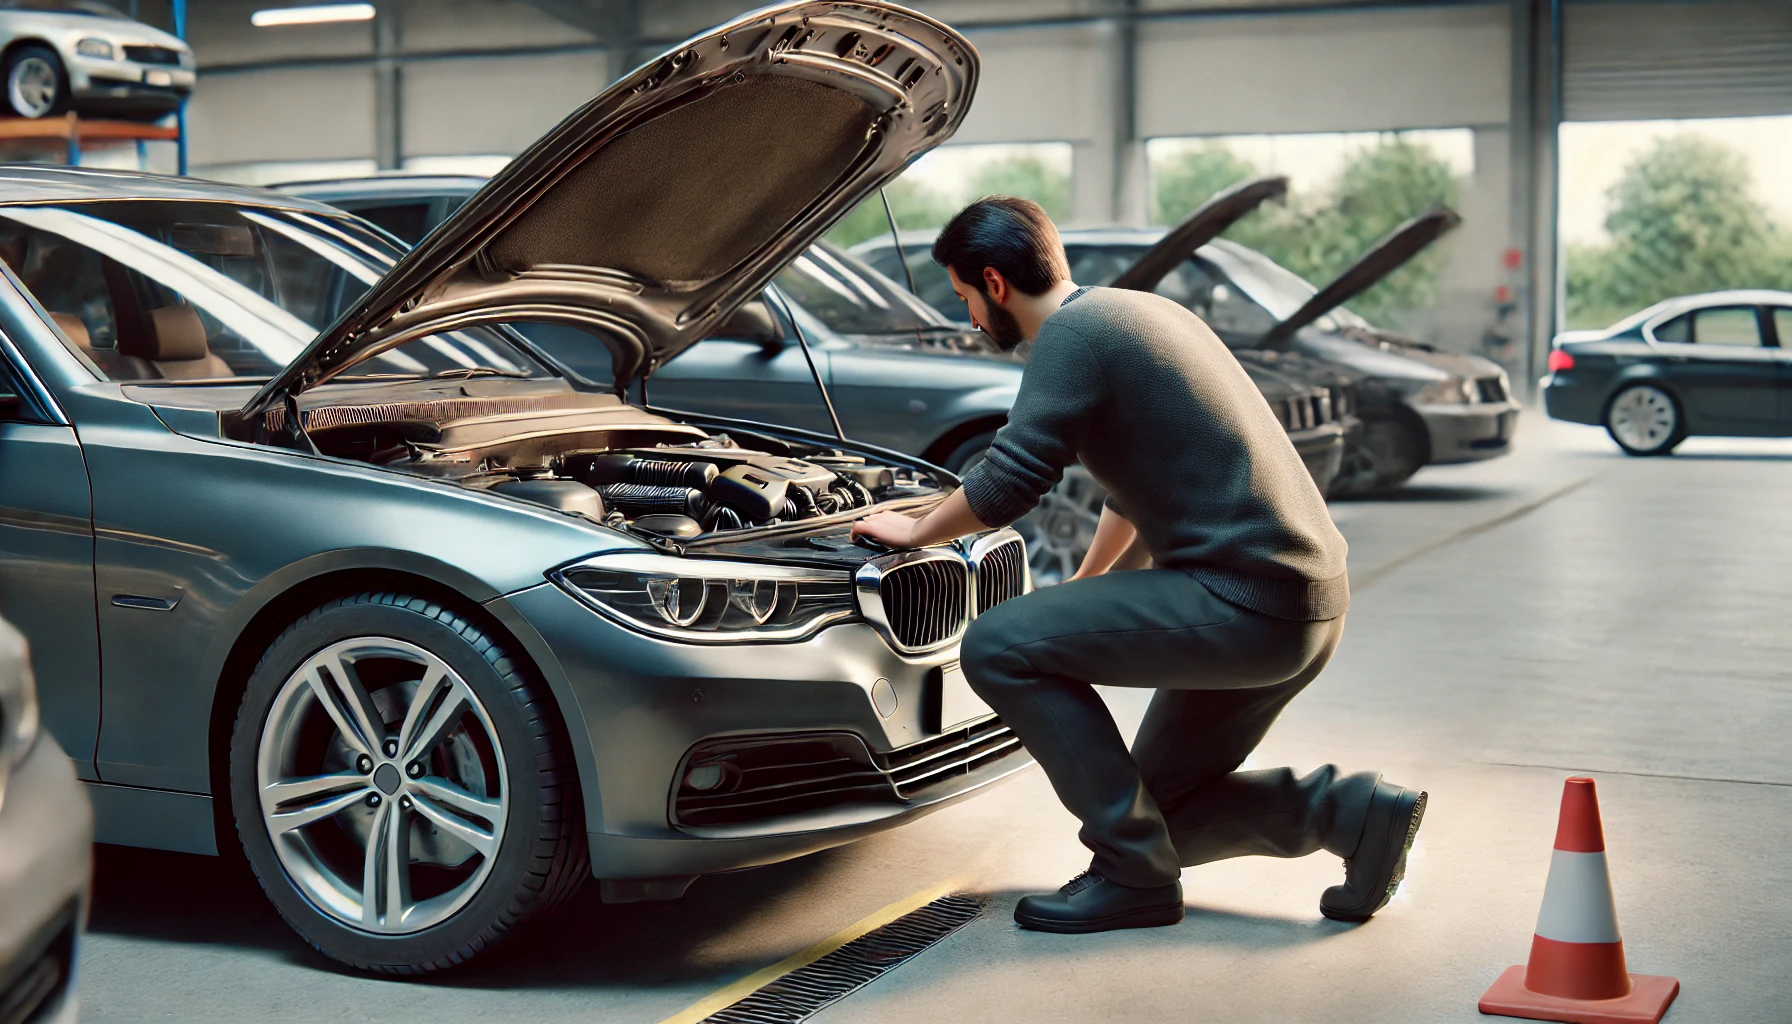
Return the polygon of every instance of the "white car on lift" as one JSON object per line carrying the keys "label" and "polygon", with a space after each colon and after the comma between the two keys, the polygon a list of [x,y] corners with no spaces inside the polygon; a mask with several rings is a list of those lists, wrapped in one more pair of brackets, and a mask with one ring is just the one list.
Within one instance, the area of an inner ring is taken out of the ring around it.
{"label": "white car on lift", "polygon": [[111,5],[93,0],[0,0],[0,64],[4,70],[7,106],[11,113],[27,118],[42,118],[74,108],[80,112],[154,119],[176,111],[195,86],[195,62],[191,48],[179,38],[132,19]]}
{"label": "white car on lift", "polygon": [[26,640],[9,624],[0,620],[0,1021],[39,1024],[74,1024],[76,1013],[73,978],[79,936],[86,915],[91,863],[92,817],[89,802],[70,760],[49,733],[41,729]]}

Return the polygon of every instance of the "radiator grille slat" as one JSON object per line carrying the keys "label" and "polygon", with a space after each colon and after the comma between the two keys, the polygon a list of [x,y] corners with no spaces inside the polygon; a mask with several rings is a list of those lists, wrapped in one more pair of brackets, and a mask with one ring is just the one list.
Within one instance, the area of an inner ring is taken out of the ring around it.
{"label": "radiator grille slat", "polygon": [[879,583],[879,592],[890,628],[903,648],[916,649],[937,645],[962,630],[967,614],[968,584],[966,566],[957,560],[933,559],[895,566],[883,573]]}
{"label": "radiator grille slat", "polygon": [[977,579],[977,611],[981,614],[1008,599],[1019,595],[1024,589],[1025,546],[1023,541],[1016,539],[985,551],[978,564]]}

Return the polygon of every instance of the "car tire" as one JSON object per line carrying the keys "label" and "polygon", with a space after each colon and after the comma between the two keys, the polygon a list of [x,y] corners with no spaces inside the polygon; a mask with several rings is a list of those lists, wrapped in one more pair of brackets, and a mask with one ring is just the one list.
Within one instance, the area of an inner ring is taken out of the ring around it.
{"label": "car tire", "polygon": [[16,48],[6,59],[5,76],[8,106],[18,116],[30,119],[44,118],[67,110],[69,98],[69,81],[62,61],[54,50],[44,45],[30,44]]}
{"label": "car tire", "polygon": [[960,477],[981,459],[996,436],[997,431],[991,430],[976,435],[960,443],[947,454],[941,465]]}
{"label": "car tire", "polygon": [[1328,496],[1343,498],[1367,497],[1387,493],[1400,487],[1426,463],[1429,446],[1419,427],[1399,416],[1374,414],[1364,416],[1364,429],[1360,442],[1347,451],[1339,471],[1328,491]]}
{"label": "car tire", "polygon": [[229,761],[231,805],[241,846],[262,887],[288,924],[323,954],[360,969],[391,974],[422,974],[458,964],[509,939],[568,898],[590,872],[581,797],[566,733],[550,695],[526,662],[462,613],[429,598],[385,590],[326,602],[292,624],[270,645],[248,681],[232,734]]}
{"label": "car tire", "polygon": [[1627,455],[1641,457],[1669,455],[1687,436],[1682,408],[1674,396],[1653,384],[1637,383],[1620,389],[1607,404],[1602,420],[1610,437]]}

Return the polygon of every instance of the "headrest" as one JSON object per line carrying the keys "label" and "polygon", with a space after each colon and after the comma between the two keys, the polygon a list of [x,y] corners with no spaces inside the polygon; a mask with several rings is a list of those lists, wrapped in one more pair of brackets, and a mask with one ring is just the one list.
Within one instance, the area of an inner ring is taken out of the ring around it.
{"label": "headrest", "polygon": [[50,317],[65,336],[83,351],[91,351],[91,342],[89,333],[83,321],[73,314],[52,312]]}
{"label": "headrest", "polygon": [[204,326],[197,312],[189,306],[169,306],[149,310],[147,314],[148,335],[144,351],[137,354],[154,361],[183,361],[204,359],[209,353]]}

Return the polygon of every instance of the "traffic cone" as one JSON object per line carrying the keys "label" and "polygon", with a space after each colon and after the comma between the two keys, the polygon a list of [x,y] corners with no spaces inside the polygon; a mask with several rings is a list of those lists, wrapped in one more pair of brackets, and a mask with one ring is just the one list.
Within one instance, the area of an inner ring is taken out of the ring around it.
{"label": "traffic cone", "polygon": [[1657,1024],[1680,989],[1678,979],[1628,974],[1617,924],[1593,779],[1574,777],[1566,780],[1551,865],[1528,965],[1513,966],[1503,973],[1478,1002],[1481,1013],[1578,1024]]}

